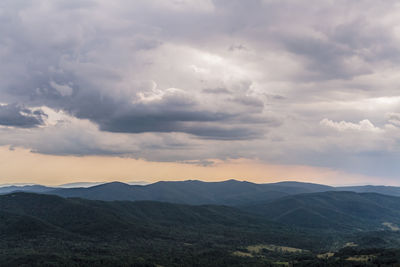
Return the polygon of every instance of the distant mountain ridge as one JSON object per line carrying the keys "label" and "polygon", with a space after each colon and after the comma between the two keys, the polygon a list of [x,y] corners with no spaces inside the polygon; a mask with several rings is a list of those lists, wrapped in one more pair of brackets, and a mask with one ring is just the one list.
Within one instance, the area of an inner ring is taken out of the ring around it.
{"label": "distant mountain ridge", "polygon": [[0,187],[0,194],[6,194],[14,192],[25,192],[40,193],[44,193],[55,189],[56,188],[39,185],[25,185],[21,186],[15,185],[11,185],[13,186],[8,186]]}
{"label": "distant mountain ridge", "polygon": [[302,193],[309,193],[329,190],[331,187],[322,185],[294,183],[257,184],[244,181],[230,180],[219,182],[204,182],[196,180],[189,180],[185,181],[163,181],[143,186],[135,185],[130,185],[118,182],[114,182],[86,188],[57,189],[45,192],[49,194],[53,194],[64,197],[76,197],[97,200],[113,201],[118,200],[127,200],[131,201],[146,200],[176,203],[196,205],[207,204],[230,205],[234,206],[263,201],[268,201],[290,195]]}
{"label": "distant mountain ridge", "polygon": [[[68,183],[57,186],[57,188],[69,188],[86,187],[90,187],[99,185],[108,183],[106,182],[75,182],[73,183]],[[125,184],[134,185],[146,185],[150,183],[143,181],[131,181],[133,182],[128,182]]]}
{"label": "distant mountain ridge", "polygon": [[359,186],[335,187],[318,184],[289,181],[275,183],[259,184],[244,181],[230,180],[219,182],[205,182],[197,180],[187,180],[185,181],[162,181],[145,185],[132,185],[119,182],[115,182],[99,184],[87,187],[87,186],[66,188],[58,187],[48,187],[40,185],[15,186],[1,187],[0,194],[6,194],[14,192],[26,192],[52,194],[64,197],[75,197],[96,200],[112,201],[119,200],[135,201],[144,200],[177,203],[194,205],[211,204],[235,206],[248,205],[254,203],[264,203],[284,197],[298,194],[324,192],[327,191],[350,191],[360,193],[364,193],[368,192],[394,196],[400,196],[400,187],[386,186]]}

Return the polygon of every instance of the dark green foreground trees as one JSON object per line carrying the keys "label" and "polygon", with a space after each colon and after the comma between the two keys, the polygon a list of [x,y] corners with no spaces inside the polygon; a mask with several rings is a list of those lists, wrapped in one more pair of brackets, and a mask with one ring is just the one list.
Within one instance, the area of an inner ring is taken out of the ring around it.
{"label": "dark green foreground trees", "polygon": [[[14,193],[0,197],[0,266],[7,266],[242,266],[282,266],[286,265],[305,266],[341,266],[362,265],[393,264],[397,263],[400,251],[394,248],[400,247],[400,236],[397,232],[381,229],[374,231],[340,231],[333,228],[324,230],[300,227],[269,221],[264,214],[252,214],[238,208],[211,205],[195,206],[153,202],[107,202],[76,199],[65,199],[57,196],[23,193]],[[321,254],[331,252],[332,256],[321,258]],[[301,252],[289,248],[301,248]],[[365,262],[363,255],[369,256]],[[261,249],[254,250],[255,245]]]}

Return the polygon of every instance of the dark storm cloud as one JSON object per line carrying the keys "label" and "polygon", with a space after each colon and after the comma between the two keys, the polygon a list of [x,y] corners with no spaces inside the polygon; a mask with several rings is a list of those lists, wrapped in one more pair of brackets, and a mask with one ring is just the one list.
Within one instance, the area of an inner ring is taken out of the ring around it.
{"label": "dark storm cloud", "polygon": [[397,61],[399,51],[389,30],[385,28],[373,24],[366,19],[361,21],[353,21],[349,23],[339,25],[326,30],[315,28],[315,36],[291,34],[279,36],[280,42],[293,54],[301,57],[306,65],[310,75],[307,79],[310,80],[349,79],[356,76],[368,74],[372,72],[372,68],[369,67],[369,63],[389,60],[393,61]]}
{"label": "dark storm cloud", "polygon": [[[205,109],[201,104],[190,98],[190,95],[182,96],[178,94],[171,94],[160,99],[146,103],[132,103],[122,99],[118,99],[108,96],[102,96],[96,93],[83,96],[78,93],[72,101],[64,103],[64,109],[79,118],[89,119],[99,125],[100,130],[104,131],[120,133],[171,132],[179,132],[188,133],[202,138],[223,140],[246,139],[250,139],[260,136],[261,132],[257,129],[250,129],[246,126],[240,126],[246,123],[255,123],[248,118],[243,118],[242,112],[222,111],[213,111]],[[262,106],[259,101],[251,98],[245,98],[237,101],[244,105],[252,105],[258,109]],[[265,125],[275,126],[270,121],[264,120]],[[228,125],[235,124],[234,128]],[[255,112],[249,111],[249,115]]]}
{"label": "dark storm cloud", "polygon": [[343,63],[343,59],[352,55],[351,51],[348,51],[333,43],[311,38],[304,37],[294,38],[292,37],[287,40],[284,43],[288,50],[298,56],[303,56],[311,73],[311,77],[306,77],[309,79],[336,79],[338,78],[347,79],[352,77],[356,74],[362,74],[361,72],[349,71]]}
{"label": "dark storm cloud", "polygon": [[[189,92],[183,99],[181,95],[166,95],[159,101],[146,102],[136,101],[137,93],[147,89],[134,85],[130,90],[118,88],[125,77],[118,70],[125,64],[136,70],[143,67],[143,61],[137,63],[127,61],[125,55],[130,54],[133,60],[147,50],[156,49],[163,42],[151,37],[152,33],[141,32],[151,26],[138,27],[130,21],[127,26],[117,26],[101,24],[94,26],[98,32],[106,34],[84,35],[80,34],[84,27],[73,22],[69,25],[64,24],[70,16],[77,16],[78,20],[85,20],[77,12],[85,12],[97,6],[94,1],[87,1],[81,5],[75,1],[67,4],[55,4],[54,8],[67,16],[56,16],[50,13],[44,13],[55,25],[44,24],[46,19],[29,14],[30,9],[26,5],[22,16],[15,18],[11,8],[7,18],[14,18],[13,26],[14,30],[3,28],[4,36],[11,40],[2,44],[11,51],[3,58],[10,63],[7,68],[0,66],[4,71],[1,81],[8,101],[24,102],[32,106],[47,106],[57,110],[63,110],[78,118],[87,119],[97,124],[102,131],[121,133],[168,132],[183,132],[204,138],[227,139],[240,139],[253,138],[259,130],[239,125],[245,123],[238,121],[242,114],[254,111],[238,110],[212,110],[202,101],[193,100]],[[216,89],[205,89],[202,93],[229,94],[228,90]],[[133,35],[122,47],[118,38],[114,41],[108,38],[114,35],[122,39],[131,34]],[[226,128],[235,120],[234,129],[238,130],[237,134]],[[57,34],[53,34],[56,27],[60,27]],[[120,32],[119,27],[125,28],[126,32]],[[42,29],[38,29],[35,25],[43,25]],[[153,65],[150,59],[146,64]],[[30,26],[25,20],[32,21]],[[23,27],[25,30],[15,30]],[[155,10],[149,9],[150,14]],[[10,4],[18,9],[20,7]],[[160,21],[154,21],[155,25]],[[134,7],[132,11],[137,11]]]}
{"label": "dark storm cloud", "polygon": [[7,104],[5,105],[0,105],[0,125],[7,126],[19,127],[24,128],[32,128],[44,124],[43,117],[47,117],[46,116],[43,111],[39,110],[35,110],[33,111],[20,105],[14,104]]}
{"label": "dark storm cloud", "polygon": [[[400,122],[399,79],[399,8],[397,1],[347,0],[330,1],[320,0],[299,1],[285,0],[187,0],[173,1],[159,0],[115,1],[95,0],[91,1],[5,0],[0,2],[0,103],[20,103],[0,106],[0,124],[15,127],[0,127],[1,145],[23,146],[39,153],[84,155],[91,154],[127,155],[155,160],[204,160],[211,158],[247,157],[283,163],[316,165],[351,170],[344,162],[357,156],[362,164],[383,153],[391,159],[396,158]],[[325,156],[323,163],[319,162],[320,154]],[[336,158],[344,159],[337,164]],[[362,158],[361,153],[370,153]],[[377,173],[384,169],[378,166]]]}

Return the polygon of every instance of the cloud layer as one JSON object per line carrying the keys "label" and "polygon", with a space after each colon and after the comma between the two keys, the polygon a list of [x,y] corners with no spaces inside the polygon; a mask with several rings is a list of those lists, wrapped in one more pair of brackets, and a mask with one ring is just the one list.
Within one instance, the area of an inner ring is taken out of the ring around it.
{"label": "cloud layer", "polygon": [[43,117],[46,117],[46,115],[41,109],[34,110],[28,109],[30,108],[25,108],[16,104],[5,104],[0,106],[0,125],[7,126],[11,126],[25,128],[31,128],[36,127],[44,123]]}
{"label": "cloud layer", "polygon": [[128,1],[83,0],[77,1],[24,0],[18,1],[4,0],[0,5],[0,145],[23,147],[38,153],[61,155],[118,155],[157,161],[206,162],[211,159],[246,158],[281,164],[302,164],[328,167],[362,174],[395,177],[400,169],[395,163],[399,158],[400,97],[399,90],[400,5],[395,1],[316,1],[236,0]]}

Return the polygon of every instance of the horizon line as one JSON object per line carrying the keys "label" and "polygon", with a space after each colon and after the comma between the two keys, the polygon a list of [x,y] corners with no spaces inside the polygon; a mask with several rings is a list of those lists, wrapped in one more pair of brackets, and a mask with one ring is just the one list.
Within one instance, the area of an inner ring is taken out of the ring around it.
{"label": "horizon line", "polygon": [[306,184],[310,184],[327,186],[334,187],[344,187],[367,186],[374,186],[395,187],[399,187],[399,185],[390,185],[380,184],[364,183],[342,184],[327,184],[296,180],[283,180],[271,182],[254,182],[243,179],[224,179],[216,181],[209,181],[198,179],[185,179],[183,180],[166,180],[148,181],[144,180],[136,181],[123,181],[119,180],[107,181],[96,181],[92,182],[86,181],[80,181],[55,185],[51,185],[42,183],[26,182],[28,183],[21,182],[13,183],[7,182],[9,183],[0,184],[0,188],[14,186],[20,187],[27,186],[32,186],[37,185],[49,187],[64,187],[81,184],[83,185],[85,184],[88,186],[76,186],[79,187],[90,187],[105,184],[117,182],[122,183],[129,185],[136,185],[143,186],[152,184],[160,182],[178,182],[197,181],[207,183],[215,183],[231,181],[246,182],[256,184],[267,184],[288,183],[292,182]]}

